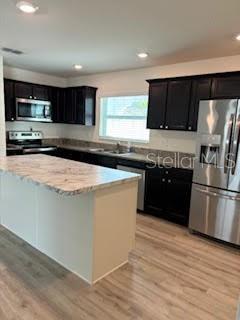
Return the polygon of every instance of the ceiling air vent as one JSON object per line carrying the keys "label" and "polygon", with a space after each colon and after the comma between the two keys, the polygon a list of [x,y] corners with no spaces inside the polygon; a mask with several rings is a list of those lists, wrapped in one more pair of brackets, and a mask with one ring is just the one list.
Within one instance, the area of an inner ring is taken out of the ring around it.
{"label": "ceiling air vent", "polygon": [[1,51],[2,50],[4,52],[10,53],[14,54],[19,55],[23,54],[23,52],[19,50],[5,47],[2,47]]}

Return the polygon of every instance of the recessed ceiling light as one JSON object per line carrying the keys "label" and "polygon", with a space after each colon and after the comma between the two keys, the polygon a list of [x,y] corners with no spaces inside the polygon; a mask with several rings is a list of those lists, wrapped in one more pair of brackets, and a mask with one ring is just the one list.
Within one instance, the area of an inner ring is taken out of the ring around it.
{"label": "recessed ceiling light", "polygon": [[75,63],[74,68],[77,70],[81,70],[83,68],[82,65],[76,64]]}
{"label": "recessed ceiling light", "polygon": [[236,40],[240,41],[240,35],[239,33],[236,37]]}
{"label": "recessed ceiling light", "polygon": [[20,10],[25,13],[35,13],[39,8],[38,6],[34,6],[32,3],[25,1],[19,1],[18,3],[17,1],[16,7]]}
{"label": "recessed ceiling light", "polygon": [[142,59],[147,58],[148,57],[148,53],[142,52],[143,53],[138,53],[137,56]]}

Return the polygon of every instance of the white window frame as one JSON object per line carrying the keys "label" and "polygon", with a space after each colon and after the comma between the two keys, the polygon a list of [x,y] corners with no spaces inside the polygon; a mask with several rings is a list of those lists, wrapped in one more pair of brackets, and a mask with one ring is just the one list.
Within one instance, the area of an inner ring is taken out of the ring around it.
{"label": "white window frame", "polygon": [[[148,140],[129,139],[123,138],[117,138],[104,135],[101,134],[102,123],[101,123],[103,119],[101,116],[101,99],[104,98],[124,97],[141,96],[148,96],[148,93],[144,92],[139,92],[135,93],[127,93],[109,94],[105,94],[99,97],[99,138],[102,140],[107,140],[129,142],[127,141],[132,142],[143,144],[148,144],[150,139],[150,131]],[[120,118],[124,118],[124,116],[113,116],[109,118],[116,118],[114,119]],[[143,117],[139,116],[139,119],[142,119],[146,117]],[[128,118],[133,118],[129,116],[127,116],[125,117]],[[146,130],[150,130],[146,128]]]}

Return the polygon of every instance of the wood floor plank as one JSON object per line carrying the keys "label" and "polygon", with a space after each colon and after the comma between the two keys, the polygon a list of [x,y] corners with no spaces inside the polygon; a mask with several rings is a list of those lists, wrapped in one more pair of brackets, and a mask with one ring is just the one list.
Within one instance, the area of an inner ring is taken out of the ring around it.
{"label": "wood floor plank", "polygon": [[223,245],[196,235],[189,234],[188,229],[148,216],[138,215],[137,220],[136,246],[129,258],[129,263],[91,287],[47,257],[33,248],[1,226],[0,227],[0,320],[137,320],[236,320],[237,303],[240,296],[240,250]]}

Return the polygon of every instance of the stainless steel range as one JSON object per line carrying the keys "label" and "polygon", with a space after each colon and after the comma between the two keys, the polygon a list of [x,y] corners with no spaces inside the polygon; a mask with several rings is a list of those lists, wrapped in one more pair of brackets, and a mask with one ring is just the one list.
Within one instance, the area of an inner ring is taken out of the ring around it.
{"label": "stainless steel range", "polygon": [[240,100],[236,99],[228,100],[222,100],[200,101],[198,122],[197,139],[196,156],[193,179],[190,214],[189,228],[204,234],[235,244],[240,245],[240,152],[239,148],[240,136]]}
{"label": "stainless steel range", "polygon": [[14,150],[14,149],[19,150],[18,154],[26,154],[41,153],[45,153],[47,154],[53,152],[57,149],[56,146],[50,145],[46,145],[42,143],[43,135],[44,134],[40,131],[8,131],[7,134],[7,149],[15,151]]}

